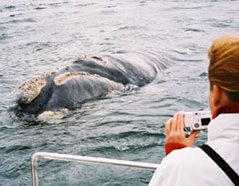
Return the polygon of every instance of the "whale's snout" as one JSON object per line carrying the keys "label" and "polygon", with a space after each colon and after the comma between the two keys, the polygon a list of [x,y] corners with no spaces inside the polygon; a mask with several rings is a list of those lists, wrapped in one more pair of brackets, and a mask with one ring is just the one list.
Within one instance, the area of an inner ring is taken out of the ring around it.
{"label": "whale's snout", "polygon": [[16,96],[17,98],[17,102],[19,105],[23,105],[31,103],[40,93],[42,89],[42,88],[46,86],[46,81],[44,76],[38,76],[40,77],[36,77],[26,82],[19,87],[18,92]]}
{"label": "whale's snout", "polygon": [[16,102],[20,105],[24,105],[30,103],[30,101],[28,95],[27,95],[22,92],[23,93],[18,93],[16,97]]}

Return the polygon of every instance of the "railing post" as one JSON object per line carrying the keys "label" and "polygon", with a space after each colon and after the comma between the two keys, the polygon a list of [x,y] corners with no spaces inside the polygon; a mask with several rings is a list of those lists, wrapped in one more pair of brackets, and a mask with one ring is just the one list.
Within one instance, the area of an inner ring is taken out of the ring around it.
{"label": "railing post", "polygon": [[70,161],[75,162],[98,163],[111,165],[124,166],[126,166],[136,168],[142,168],[147,169],[154,170],[158,168],[159,164],[148,163],[131,161],[121,160],[104,158],[94,157],[81,156],[77,155],[63,154],[54,153],[42,152],[37,152],[32,155],[32,185],[35,186],[39,186],[39,181],[37,169],[37,163],[38,159],[42,158],[45,159],[53,160]]}
{"label": "railing post", "polygon": [[33,155],[31,160],[32,166],[32,186],[39,186],[38,176],[37,167],[38,154],[36,153],[34,154]]}

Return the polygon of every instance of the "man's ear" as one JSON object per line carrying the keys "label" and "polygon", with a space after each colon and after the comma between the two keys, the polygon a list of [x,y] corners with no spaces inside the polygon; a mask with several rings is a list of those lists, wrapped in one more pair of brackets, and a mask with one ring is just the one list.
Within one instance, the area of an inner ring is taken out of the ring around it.
{"label": "man's ear", "polygon": [[214,84],[212,87],[212,102],[213,106],[217,107],[221,105],[222,103],[223,98],[222,100],[223,95],[222,90],[219,86]]}

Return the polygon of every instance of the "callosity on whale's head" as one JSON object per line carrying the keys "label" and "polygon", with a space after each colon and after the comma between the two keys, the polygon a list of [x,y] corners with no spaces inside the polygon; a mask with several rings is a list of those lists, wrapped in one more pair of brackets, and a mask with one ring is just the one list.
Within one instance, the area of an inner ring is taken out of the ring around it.
{"label": "callosity on whale's head", "polygon": [[91,74],[84,72],[73,72],[61,71],[58,73],[52,74],[49,76],[40,76],[32,79],[24,83],[19,89],[17,96],[18,112],[24,113],[38,115],[46,111],[59,111],[63,109],[72,109],[77,108],[87,101],[93,100],[100,97],[103,97],[107,94],[113,90],[121,90],[125,87],[121,84],[95,74]]}
{"label": "callosity on whale's head", "polygon": [[26,82],[19,87],[17,94],[17,102],[19,105],[23,105],[31,103],[36,97],[40,94],[41,90],[46,84],[45,78],[41,76],[37,77],[36,77]]}
{"label": "callosity on whale's head", "polygon": [[50,73],[45,73],[41,75],[33,78],[32,79],[27,81],[20,86],[17,93],[16,97],[16,101],[18,105],[18,111],[25,113],[32,114],[39,114],[44,108],[45,103],[47,102],[50,88],[49,77],[50,79]]}

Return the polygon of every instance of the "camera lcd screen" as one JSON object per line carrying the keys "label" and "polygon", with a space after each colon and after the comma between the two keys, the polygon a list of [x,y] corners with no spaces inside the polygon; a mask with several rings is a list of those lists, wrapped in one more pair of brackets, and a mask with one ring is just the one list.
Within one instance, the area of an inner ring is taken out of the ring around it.
{"label": "camera lcd screen", "polygon": [[211,119],[209,118],[202,118],[201,121],[202,126],[208,125],[210,123]]}

